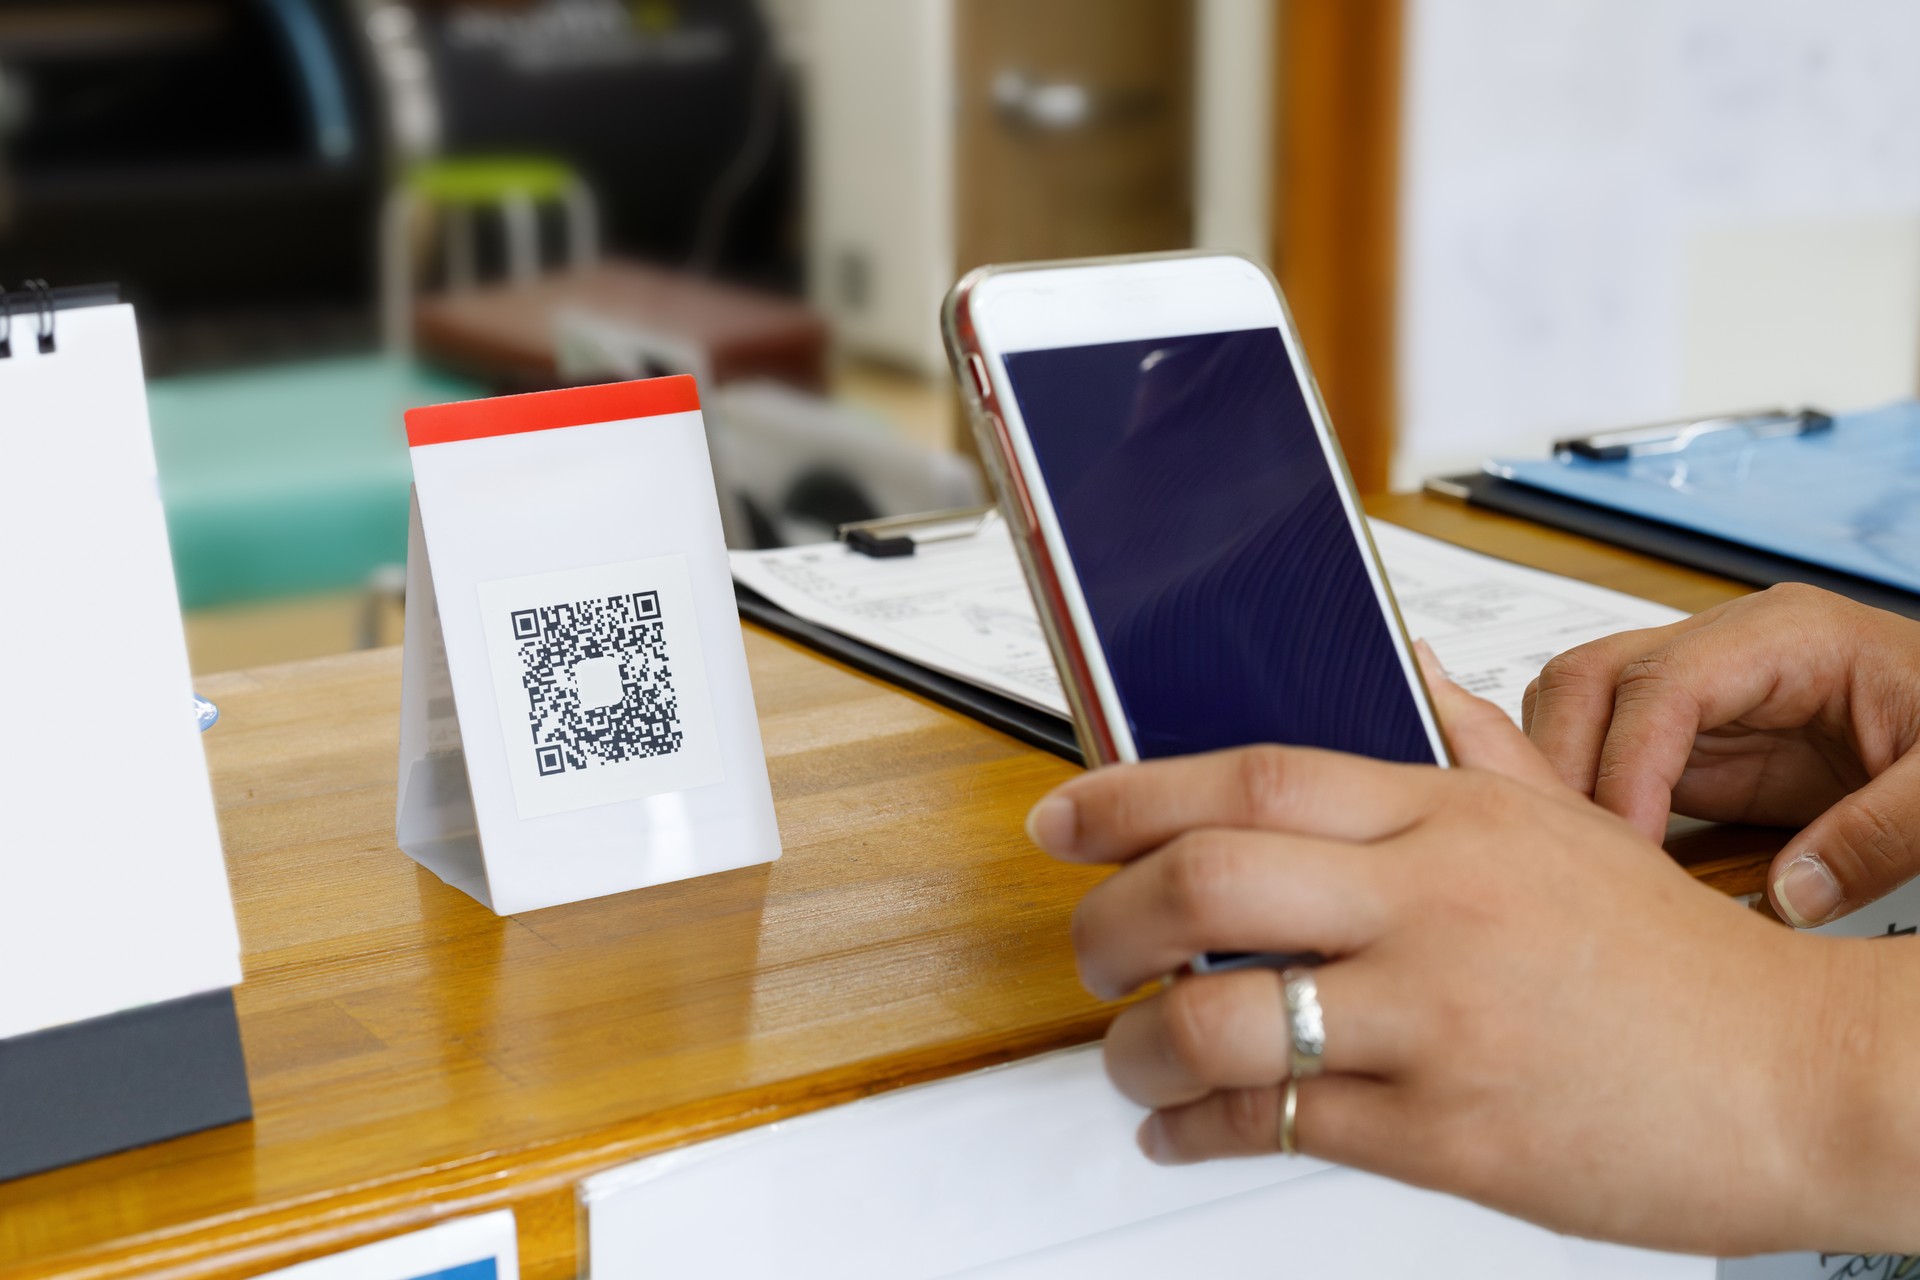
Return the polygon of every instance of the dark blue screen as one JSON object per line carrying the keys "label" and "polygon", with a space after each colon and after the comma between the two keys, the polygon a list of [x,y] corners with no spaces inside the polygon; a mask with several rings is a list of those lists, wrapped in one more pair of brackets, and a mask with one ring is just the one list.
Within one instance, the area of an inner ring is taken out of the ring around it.
{"label": "dark blue screen", "polygon": [[1393,760],[1432,763],[1433,753],[1278,329],[1254,330],[1018,353],[1005,357],[1009,376],[1141,757],[1155,758],[1260,742],[1313,745]]}

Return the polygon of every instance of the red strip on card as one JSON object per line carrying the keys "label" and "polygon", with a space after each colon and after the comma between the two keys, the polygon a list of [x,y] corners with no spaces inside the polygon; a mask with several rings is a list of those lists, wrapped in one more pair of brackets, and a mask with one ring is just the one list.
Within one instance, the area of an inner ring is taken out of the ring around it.
{"label": "red strip on card", "polygon": [[409,444],[413,447],[694,411],[700,408],[696,382],[690,375],[672,376],[423,407],[406,411],[405,420]]}

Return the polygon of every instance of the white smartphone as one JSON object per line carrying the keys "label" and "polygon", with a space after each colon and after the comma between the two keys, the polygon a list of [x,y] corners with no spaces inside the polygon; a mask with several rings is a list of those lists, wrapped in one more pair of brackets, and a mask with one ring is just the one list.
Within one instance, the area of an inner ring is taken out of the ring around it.
{"label": "white smartphone", "polygon": [[1262,266],[1236,255],[1189,253],[985,269],[968,274],[948,296],[943,322],[950,357],[1065,685],[1088,766],[1270,742],[1344,750],[1389,760],[1446,765],[1448,753],[1350,478],[1278,287]]}

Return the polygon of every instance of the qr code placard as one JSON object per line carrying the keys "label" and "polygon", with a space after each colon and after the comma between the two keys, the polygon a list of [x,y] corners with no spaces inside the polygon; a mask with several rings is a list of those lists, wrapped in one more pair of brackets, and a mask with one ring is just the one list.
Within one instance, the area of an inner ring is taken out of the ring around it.
{"label": "qr code placard", "polygon": [[515,610],[508,617],[528,702],[529,745],[538,775],[547,776],[640,758],[666,755],[680,750],[684,740],[659,591],[651,590]]}
{"label": "qr code placard", "polygon": [[720,766],[700,641],[684,559],[676,556],[598,566],[480,584],[482,612],[500,709],[502,738],[520,815],[527,818],[705,785],[719,779]]}

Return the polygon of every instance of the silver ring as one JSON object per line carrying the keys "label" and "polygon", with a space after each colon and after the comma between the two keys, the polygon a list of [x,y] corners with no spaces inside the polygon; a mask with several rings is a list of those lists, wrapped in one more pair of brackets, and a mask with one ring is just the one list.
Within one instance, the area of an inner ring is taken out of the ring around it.
{"label": "silver ring", "polygon": [[1321,1074],[1324,1066],[1325,1032],[1323,1011],[1318,996],[1315,975],[1310,968],[1289,968],[1280,975],[1290,1037],[1289,1081],[1305,1079]]}
{"label": "silver ring", "polygon": [[1279,1128],[1279,1145],[1281,1153],[1288,1156],[1298,1155],[1296,1140],[1297,1086],[1296,1080],[1288,1079],[1284,1085],[1281,1116]]}

